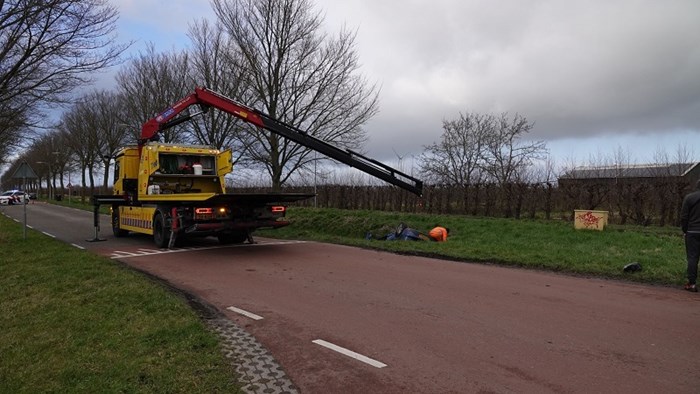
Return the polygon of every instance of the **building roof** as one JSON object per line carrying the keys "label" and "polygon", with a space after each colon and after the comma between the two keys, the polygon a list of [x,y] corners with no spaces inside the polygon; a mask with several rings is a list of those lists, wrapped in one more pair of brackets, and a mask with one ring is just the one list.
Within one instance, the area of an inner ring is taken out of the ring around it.
{"label": "building roof", "polygon": [[683,177],[689,173],[696,167],[700,165],[700,161],[693,163],[654,164],[601,166],[577,167],[567,172],[562,178],[567,179],[600,179],[623,178],[653,178],[671,176]]}

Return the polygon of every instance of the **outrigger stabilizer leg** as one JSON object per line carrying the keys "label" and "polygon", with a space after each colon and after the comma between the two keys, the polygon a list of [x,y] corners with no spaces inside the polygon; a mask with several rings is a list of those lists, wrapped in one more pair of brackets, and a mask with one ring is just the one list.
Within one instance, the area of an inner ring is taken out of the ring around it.
{"label": "outrigger stabilizer leg", "polygon": [[172,249],[175,244],[176,240],[179,230],[179,222],[178,217],[177,208],[173,207],[171,211],[171,228],[169,240],[168,245],[168,249]]}
{"label": "outrigger stabilizer leg", "polygon": [[172,249],[175,244],[177,237],[177,231],[173,230],[171,230],[167,248],[170,249]]}
{"label": "outrigger stabilizer leg", "polygon": [[94,226],[95,230],[95,234],[94,238],[85,240],[88,242],[93,242],[106,241],[106,239],[99,238],[99,232],[100,228],[99,221],[99,210],[100,204],[98,203],[94,203],[93,216]]}

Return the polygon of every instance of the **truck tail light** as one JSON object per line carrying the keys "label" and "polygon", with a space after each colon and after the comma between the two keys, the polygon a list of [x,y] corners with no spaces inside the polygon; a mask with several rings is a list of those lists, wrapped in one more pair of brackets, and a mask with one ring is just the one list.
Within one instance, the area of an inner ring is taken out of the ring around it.
{"label": "truck tail light", "polygon": [[203,220],[226,219],[229,217],[229,209],[226,207],[202,207],[194,209],[194,218],[197,220]]}
{"label": "truck tail light", "polygon": [[274,213],[283,213],[286,211],[286,207],[284,206],[272,206],[271,208],[271,212]]}

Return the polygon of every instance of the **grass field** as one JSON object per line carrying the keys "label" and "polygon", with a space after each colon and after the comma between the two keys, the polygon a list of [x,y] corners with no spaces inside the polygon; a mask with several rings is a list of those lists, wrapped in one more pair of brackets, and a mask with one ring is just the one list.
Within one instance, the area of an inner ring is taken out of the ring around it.
{"label": "grass field", "polygon": [[31,230],[27,230],[27,240],[23,239],[21,226],[0,214],[0,392],[13,393],[68,392],[214,393],[239,391],[232,368],[219,349],[217,337],[207,330],[200,319],[182,299],[141,275],[111,261],[72,247]]}
{"label": "grass field", "polygon": [[[372,211],[350,211],[291,207],[286,215],[293,225],[281,229],[261,231],[261,235],[283,238],[294,238],[332,242],[404,253],[441,257],[468,262],[494,263],[601,277],[631,280],[666,285],[678,285],[684,282],[686,265],[683,240],[679,229],[674,228],[609,226],[605,231],[574,230],[571,222],[478,218],[457,216],[392,213]],[[413,228],[426,232],[438,223],[451,229],[450,237],[447,243],[365,240],[365,234],[370,231],[375,237],[390,233],[401,221]],[[641,272],[627,273],[621,269],[630,262],[639,262],[643,268]]]}

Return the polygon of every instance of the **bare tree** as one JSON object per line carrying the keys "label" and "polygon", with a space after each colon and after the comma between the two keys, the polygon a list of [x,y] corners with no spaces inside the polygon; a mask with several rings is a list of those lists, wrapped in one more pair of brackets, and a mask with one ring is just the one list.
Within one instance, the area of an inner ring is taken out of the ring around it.
{"label": "bare tree", "polygon": [[517,114],[510,120],[508,114],[504,113],[495,119],[495,124],[486,147],[486,171],[501,185],[513,180],[517,172],[523,168],[531,165],[534,160],[542,159],[547,151],[545,141],[524,141],[523,137],[532,130],[534,124],[529,122],[526,118]]}
{"label": "bare tree", "polygon": [[[211,25],[206,19],[196,23],[190,27],[189,35],[193,43],[190,53],[190,60],[192,76],[196,83],[231,97],[236,97],[241,101],[245,102],[254,101],[250,96],[250,90],[246,89],[245,76],[245,71],[241,66],[242,59],[237,47],[232,44],[224,29],[219,24]],[[189,133],[193,142],[208,145],[212,145],[220,149],[231,147],[243,154],[251,143],[250,134],[242,131],[246,127],[239,119],[221,111],[209,111],[193,122],[193,128]],[[239,154],[234,158],[236,162],[244,157]]]}
{"label": "bare tree", "polygon": [[[21,133],[29,123],[27,118],[28,111],[19,111],[20,105],[14,105],[13,103],[0,101],[0,165],[7,163],[9,157],[20,144],[21,140]],[[0,59],[0,64],[3,62]]]}
{"label": "bare tree", "polygon": [[55,144],[53,149],[54,161],[58,177],[61,191],[65,190],[64,178],[67,173],[68,175],[68,181],[71,182],[70,173],[75,169],[76,165],[74,155],[70,149],[66,142],[66,136],[57,129],[51,131],[54,136],[54,142]]}
{"label": "bare tree", "polygon": [[[125,105],[125,116],[119,121],[130,129],[134,144],[140,136],[141,127],[144,123],[165,110],[194,90],[194,84],[188,69],[188,56],[187,52],[158,53],[151,43],[145,52],[140,53],[138,57],[132,60],[128,64],[121,68],[116,77],[118,85],[118,91],[123,97]],[[183,140],[182,127],[173,127],[159,134],[164,142],[175,142]]]}
{"label": "bare tree", "polygon": [[94,147],[97,151],[95,155],[97,159],[101,161],[101,165],[103,169],[103,189],[107,191],[111,162],[119,149],[125,144],[127,139],[128,129],[125,125],[120,122],[120,117],[125,115],[125,103],[124,96],[110,91],[100,90],[102,91],[95,91],[84,96],[82,100],[85,104],[81,106],[81,111],[87,119],[92,120],[88,131],[95,142]]}
{"label": "bare tree", "polygon": [[118,15],[117,9],[105,0],[55,0],[47,1],[25,0],[0,1],[0,147],[0,162],[4,161],[12,146],[18,142],[19,133],[39,124],[43,119],[41,106],[65,102],[68,93],[77,87],[91,81],[91,72],[116,64],[119,56],[129,45],[114,44],[116,22]]}
{"label": "bare tree", "polygon": [[[343,29],[337,37],[331,37],[321,32],[322,17],[312,7],[310,0],[212,0],[215,12],[242,56],[241,66],[245,73],[245,83],[255,99],[248,105],[260,108],[269,115],[319,138],[346,148],[358,148],[367,138],[362,127],[377,111],[377,90],[375,86],[368,86],[366,80],[356,72],[359,67],[354,43],[355,34]],[[274,189],[278,189],[293,173],[314,160],[309,150],[274,134],[248,128],[256,143],[249,151],[251,159],[265,167],[269,173]]]}
{"label": "bare tree", "polygon": [[59,149],[61,145],[58,137],[58,133],[53,132],[49,132],[38,138],[31,146],[33,154],[34,167],[39,171],[38,176],[45,175],[46,185],[49,196],[55,194],[57,176],[60,172],[60,166],[58,162]]}
{"label": "bare tree", "polygon": [[[473,113],[460,114],[459,119],[443,121],[443,131],[440,141],[425,147],[425,151],[419,158],[421,171],[427,179],[432,179],[435,183],[453,185],[463,189],[464,212],[469,211],[468,191],[470,186],[481,181],[485,149],[490,134],[494,126],[494,120],[491,116]],[[478,204],[478,186],[475,195],[475,204]]]}
{"label": "bare tree", "polygon": [[438,182],[460,186],[466,186],[479,179],[479,171],[483,165],[484,156],[487,139],[494,126],[494,120],[491,116],[472,113],[462,114],[455,120],[443,120],[443,133],[439,142],[425,147],[425,151],[420,158],[421,169],[425,176]]}
{"label": "bare tree", "polygon": [[82,184],[83,190],[87,187],[89,179],[89,185],[91,193],[94,193],[95,182],[94,173],[100,162],[100,139],[95,128],[98,122],[95,111],[90,108],[92,104],[84,101],[80,101],[62,115],[60,123],[58,127],[64,138],[67,145],[71,150],[78,162],[81,172]]}
{"label": "bare tree", "polygon": [[511,183],[516,180],[518,172],[531,165],[534,160],[543,158],[546,151],[546,145],[544,141],[524,141],[523,137],[532,130],[535,125],[517,113],[511,120],[508,114],[504,113],[495,119],[496,123],[492,133],[489,137],[489,141],[486,147],[485,170],[505,192],[505,216],[509,218],[512,214],[514,191]]}

